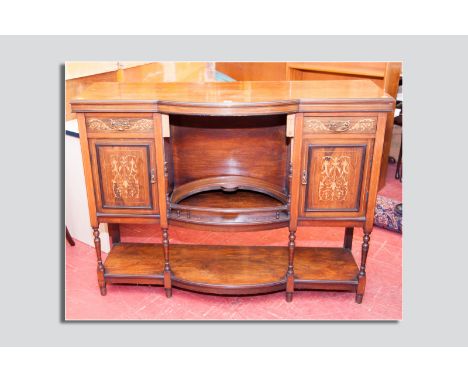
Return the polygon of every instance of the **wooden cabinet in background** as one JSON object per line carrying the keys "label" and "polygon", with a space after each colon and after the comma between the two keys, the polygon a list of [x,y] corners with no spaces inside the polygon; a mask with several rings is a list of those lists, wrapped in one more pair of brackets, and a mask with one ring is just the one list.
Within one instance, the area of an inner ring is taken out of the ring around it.
{"label": "wooden cabinet in background", "polygon": [[[141,84],[137,83],[96,83],[71,102],[73,112],[77,112],[91,223],[95,239],[98,268],[97,273],[101,293],[105,296],[107,283],[162,285],[170,298],[173,287],[214,294],[237,295],[285,291],[287,301],[291,301],[295,289],[340,290],[354,292],[358,303],[362,302],[366,277],[366,260],[373,221],[387,117],[395,101],[371,81],[343,81],[265,82]],[[282,246],[218,246],[170,244],[170,228],[175,225],[204,231],[252,231],[288,227],[289,233]],[[344,246],[335,248],[311,248],[295,246],[296,231],[306,225],[339,226],[344,228]],[[121,243],[119,231],[119,223],[144,223],[161,225],[162,244]],[[113,246],[105,261],[101,257],[99,223],[108,223]],[[355,226],[363,229],[360,266],[356,263],[350,250]]]}

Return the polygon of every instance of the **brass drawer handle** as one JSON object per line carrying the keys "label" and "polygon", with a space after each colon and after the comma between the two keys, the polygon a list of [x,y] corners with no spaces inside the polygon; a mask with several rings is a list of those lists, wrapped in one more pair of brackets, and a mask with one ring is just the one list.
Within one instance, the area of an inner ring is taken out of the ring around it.
{"label": "brass drawer handle", "polygon": [[351,126],[351,121],[349,120],[329,120],[326,125],[329,130],[335,132],[343,132],[349,130]]}

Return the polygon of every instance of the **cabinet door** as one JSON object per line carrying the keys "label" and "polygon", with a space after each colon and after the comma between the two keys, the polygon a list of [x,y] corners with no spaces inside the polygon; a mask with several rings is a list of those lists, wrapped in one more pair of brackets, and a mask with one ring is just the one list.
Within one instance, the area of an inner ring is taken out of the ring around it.
{"label": "cabinet door", "polygon": [[93,171],[93,178],[98,212],[112,214],[145,214],[158,213],[158,200],[156,182],[156,169],[155,162],[154,141],[150,139],[136,139],[120,140],[90,139],[90,148]]}
{"label": "cabinet door", "polygon": [[310,141],[306,140],[303,147],[303,159],[301,179],[301,204],[302,208],[301,217],[348,217],[365,216],[365,211],[367,195],[366,191],[371,158],[372,140],[350,140],[335,142],[328,140],[321,141],[317,140]]}

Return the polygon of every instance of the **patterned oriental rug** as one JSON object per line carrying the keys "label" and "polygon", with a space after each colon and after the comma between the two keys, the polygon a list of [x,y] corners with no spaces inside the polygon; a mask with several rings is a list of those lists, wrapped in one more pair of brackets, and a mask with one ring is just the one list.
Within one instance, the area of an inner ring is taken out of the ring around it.
{"label": "patterned oriental rug", "polygon": [[402,213],[401,202],[395,201],[395,200],[378,195],[376,203],[374,225],[382,228],[397,232],[402,233]]}

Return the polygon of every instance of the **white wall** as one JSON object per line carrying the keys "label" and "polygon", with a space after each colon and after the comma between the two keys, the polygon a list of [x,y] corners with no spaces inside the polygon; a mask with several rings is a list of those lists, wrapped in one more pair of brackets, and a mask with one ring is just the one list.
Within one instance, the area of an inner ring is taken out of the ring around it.
{"label": "white wall", "polygon": [[[92,231],[90,223],[82,159],[80,144],[80,139],[66,135],[65,138],[65,222],[71,235],[76,239],[94,247]],[[107,253],[110,249],[109,236],[107,228],[107,224],[100,224],[101,249]],[[66,122],[66,129],[70,131],[78,131],[76,120]]]}

